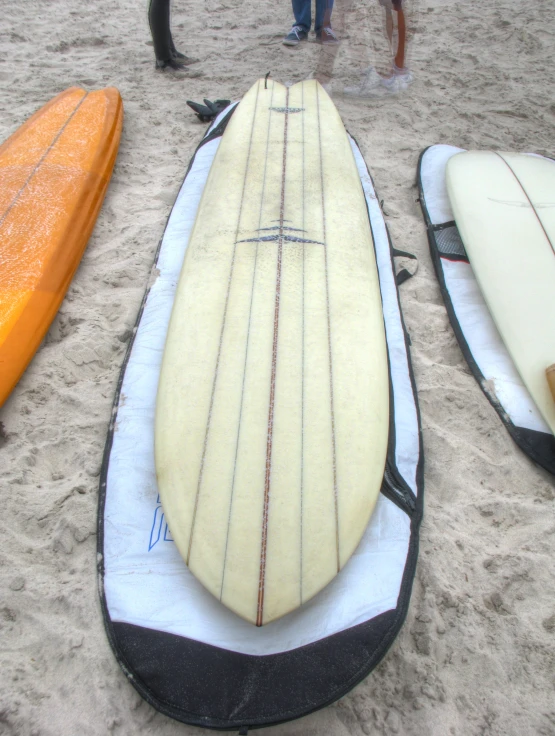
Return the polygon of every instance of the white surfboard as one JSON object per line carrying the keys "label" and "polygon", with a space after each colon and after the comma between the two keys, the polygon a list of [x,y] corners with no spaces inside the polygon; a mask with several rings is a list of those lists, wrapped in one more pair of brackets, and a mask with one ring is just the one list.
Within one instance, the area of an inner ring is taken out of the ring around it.
{"label": "white surfboard", "polygon": [[475,275],[495,323],[520,375],[551,431],[555,433],[555,405],[546,376],[546,369],[555,363],[555,163],[542,157],[526,154],[487,152],[458,153],[449,160],[446,170],[447,187],[457,225]]}
{"label": "white surfboard", "polygon": [[333,103],[316,81],[303,82],[290,88],[262,79],[246,94],[228,125],[211,168],[181,272],[166,342],[157,399],[155,437],[156,468],[161,499],[172,536],[191,571],[224,605],[255,625],[265,624],[301,606],[330,582],[354,552],[376,503],[383,477],[388,433],[388,369],[378,276],[365,199],[347,135]]}

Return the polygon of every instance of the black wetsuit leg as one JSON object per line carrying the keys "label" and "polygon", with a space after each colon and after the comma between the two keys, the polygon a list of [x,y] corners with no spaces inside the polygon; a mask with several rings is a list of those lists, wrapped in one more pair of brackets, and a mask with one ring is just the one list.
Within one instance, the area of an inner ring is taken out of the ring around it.
{"label": "black wetsuit leg", "polygon": [[157,62],[169,62],[175,57],[176,53],[170,29],[170,0],[150,0],[148,18],[154,46],[154,50]]}

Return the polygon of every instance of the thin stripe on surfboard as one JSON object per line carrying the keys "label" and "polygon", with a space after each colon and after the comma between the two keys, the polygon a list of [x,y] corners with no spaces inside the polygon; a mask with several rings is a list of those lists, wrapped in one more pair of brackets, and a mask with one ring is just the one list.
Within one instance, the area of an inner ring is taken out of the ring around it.
{"label": "thin stripe on surfboard", "polygon": [[[240,439],[243,409],[245,384],[250,343],[252,310],[254,298],[255,286],[260,238],[259,236],[256,246],[252,280],[251,285],[251,296],[250,301],[244,364],[239,418],[238,423],[233,472],[228,518],[222,575],[222,579],[220,591],[220,602],[222,599],[224,586],[229,535],[231,522],[233,500],[234,496],[237,461]],[[262,217],[266,188],[267,165],[271,125],[273,117],[269,114],[266,142],[266,153],[264,167],[262,190],[260,202],[258,228],[257,233],[262,232]],[[272,85],[272,93],[270,97],[270,107],[272,107],[274,88]]]}
{"label": "thin stripe on surfboard", "polygon": [[244,197],[249,169],[251,149],[257,110],[260,86],[259,82],[254,108],[246,163],[236,228],[235,233],[233,250],[223,315],[216,361],[204,440],[201,461],[193,511],[186,563],[189,564],[193,540],[199,497],[201,490],[205,460],[216,387],[224,333],[234,268],[238,237],[243,208]]}
{"label": "thin stripe on surfboard", "polygon": [[0,217],[0,227],[2,226],[9,213],[15,205],[23,192],[29,184],[30,181],[40,168],[48,155],[52,150],[71,121],[87,97],[89,93],[85,93],[67,119],[56,134],[54,138],[23,184],[15,195],[12,201]]}
{"label": "thin stripe on surfboard", "polygon": [[548,234],[532,200],[528,194],[522,182],[512,167],[506,159],[498,152],[494,152],[505,164],[511,172],[521,188],[527,199],[542,229],[547,240],[551,247],[552,252],[555,256],[555,247],[551,239]]}
{"label": "thin stripe on surfboard", "polygon": [[[301,307],[302,317],[301,372],[301,409],[300,478],[300,579],[299,583],[300,603],[303,604],[303,574],[304,570],[303,549],[304,477],[304,444],[305,414],[305,296],[305,283],[306,249],[302,248],[302,302]],[[305,187],[305,168],[306,162],[305,137],[304,81],[301,85],[301,105],[302,111],[301,115],[302,135],[302,198],[301,202],[302,212],[302,229],[305,233],[306,222],[305,201],[306,192]]]}
{"label": "thin stripe on surfboard", "polygon": [[272,347],[272,354],[268,425],[263,509],[260,563],[258,602],[256,625],[261,626],[263,621],[264,596],[268,522],[272,451],[274,408],[278,341],[279,335],[279,318],[281,294],[281,278],[283,243],[283,232],[287,157],[288,117],[289,88],[286,93],[284,120],[284,139],[282,159],[282,181],[281,190],[279,234],[277,260],[276,285],[274,312],[274,331]]}
{"label": "thin stripe on surfboard", "polygon": [[336,528],[336,546],[337,572],[341,570],[340,557],[339,531],[338,491],[337,474],[336,449],[335,421],[334,406],[333,373],[332,345],[329,288],[327,242],[325,203],[325,188],[323,170],[323,161],[322,146],[319,89],[318,86],[316,90],[317,110],[318,132],[320,160],[321,193],[322,199],[322,218],[324,247],[325,269],[326,299],[328,334],[328,349],[330,386],[330,404],[332,439],[333,491],[335,512]]}

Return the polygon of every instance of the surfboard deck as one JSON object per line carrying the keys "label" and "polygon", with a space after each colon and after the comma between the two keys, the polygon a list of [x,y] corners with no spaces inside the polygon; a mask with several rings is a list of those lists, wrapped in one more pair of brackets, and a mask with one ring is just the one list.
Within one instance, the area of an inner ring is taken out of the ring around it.
{"label": "surfboard deck", "polygon": [[546,370],[555,361],[555,163],[547,159],[527,154],[479,151],[459,153],[450,159],[446,168],[446,183],[456,222],[473,270],[494,321],[521,377],[551,431],[555,433],[555,405],[546,376]]}
{"label": "surfboard deck", "polygon": [[267,624],[304,604],[330,582],[354,552],[367,524],[380,491],[387,447],[389,384],[381,298],[371,232],[360,179],[344,126],[331,100],[315,80],[288,87],[260,79],[245,96],[229,122],[211,168],[183,264],[167,336],[158,391],[155,426],[155,453],[159,492],[171,534],[192,573],[226,606],[255,625]]}
{"label": "surfboard deck", "polygon": [[0,406],[4,403],[35,353],[59,307],[91,234],[107,188],[118,149],[123,117],[121,97],[115,87],[88,93],[81,88],[70,88],[53,99],[37,112],[0,147],[0,258],[2,265],[0,276]]}

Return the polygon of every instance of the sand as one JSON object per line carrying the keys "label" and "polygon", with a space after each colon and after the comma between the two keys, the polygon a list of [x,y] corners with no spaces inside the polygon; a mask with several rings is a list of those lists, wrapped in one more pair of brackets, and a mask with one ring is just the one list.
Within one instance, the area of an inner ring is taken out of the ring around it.
{"label": "sand", "polygon": [[[5,139],[33,112],[67,85],[118,86],[125,104],[124,132],[113,179],[91,241],[65,300],[39,352],[0,413],[1,498],[0,599],[0,733],[21,736],[185,735],[202,732],[161,716],[141,699],[120,670],[105,637],[96,585],[96,528],[98,477],[115,388],[126,347],[169,210],[189,160],[205,128],[186,107],[186,99],[238,98],[266,71],[285,83],[333,68],[332,95],[357,81],[359,69],[388,63],[381,12],[375,0],[337,1],[334,22],[344,41],[332,55],[313,42],[289,50],[280,43],[292,20],[289,1],[173,0],[173,29],[177,46],[201,60],[181,79],[154,70],[144,0],[3,0],[0,30],[0,139]],[[363,100],[334,96],[348,130],[356,137],[372,171],[395,245],[419,256],[419,272],[400,289],[421,406],[426,465],[426,502],[418,567],[408,619],[384,661],[367,679],[336,704],[299,721],[268,729],[268,736],[390,734],[445,736],[555,734],[555,515],[555,480],[526,458],[513,443],[467,367],[450,327],[433,270],[414,182],[418,156],[423,148],[434,143],[555,154],[554,52],[555,7],[552,2],[414,0],[411,15],[410,63],[415,79],[409,91],[398,97]]]}

